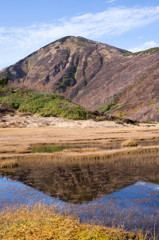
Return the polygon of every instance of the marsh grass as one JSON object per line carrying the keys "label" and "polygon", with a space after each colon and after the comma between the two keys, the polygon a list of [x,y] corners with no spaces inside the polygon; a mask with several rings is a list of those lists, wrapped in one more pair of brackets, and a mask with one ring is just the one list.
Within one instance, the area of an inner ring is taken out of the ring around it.
{"label": "marsh grass", "polygon": [[123,147],[136,147],[137,146],[137,142],[135,140],[129,139],[124,141],[121,143],[122,148]]}
{"label": "marsh grass", "polygon": [[[68,151],[55,152],[49,153],[45,152],[35,153],[13,154],[1,155],[0,157],[0,161],[5,160],[13,160],[13,159],[18,161],[29,162],[41,164],[50,163],[48,164],[55,163],[61,163],[66,162],[71,164],[74,163],[84,163],[88,161],[106,161],[110,160],[119,159],[119,163],[121,158],[125,158],[130,157],[138,158],[146,156],[155,156],[157,157],[159,153],[159,147],[157,146],[142,146],[144,147],[139,146],[138,147],[132,148],[117,149],[108,151],[97,151],[99,152],[94,151],[90,152],[80,151],[71,151],[72,148],[68,149]],[[40,148],[43,147],[43,145],[40,145]]]}
{"label": "marsh grass", "polygon": [[132,239],[137,240],[143,240],[144,238],[142,234],[137,234],[126,232],[121,229],[110,228],[99,226],[94,226],[87,224],[80,224],[79,221],[74,219],[70,217],[62,216],[56,213],[55,212],[54,208],[40,205],[36,205],[31,207],[27,207],[13,208],[15,207],[4,209],[0,214],[0,239],[6,240],[10,240],[25,239],[30,240],[41,239],[46,240],[50,239],[73,240],[109,240],[113,239],[124,240],[124,239],[128,240]]}
{"label": "marsh grass", "polygon": [[60,152],[64,150],[64,149],[68,149],[72,147],[70,146],[64,146],[58,145],[60,146],[56,145],[48,145],[44,146],[46,145],[42,146],[42,145],[40,146],[33,146],[31,150],[32,153],[47,153]]}
{"label": "marsh grass", "polygon": [[85,213],[79,214],[82,219],[82,222],[85,222],[90,223],[94,225],[99,225],[116,228],[120,228],[124,229],[128,231],[132,231],[137,234],[139,232],[143,234],[147,240],[158,239],[159,235],[159,227],[158,223],[159,217],[159,212],[155,211],[153,211],[148,215],[144,214],[144,209],[143,211],[139,211],[135,213],[135,209],[131,208],[130,208],[128,212],[126,209],[121,209],[118,205],[118,200],[114,201],[112,198],[106,205],[95,205],[87,207],[83,207],[82,211]]}
{"label": "marsh grass", "polygon": [[18,163],[17,160],[3,160],[5,161],[1,161],[0,164],[0,169],[5,169],[8,168],[6,169],[10,168],[14,168],[18,167]]}
{"label": "marsh grass", "polygon": [[71,148],[71,147],[68,149],[64,149],[63,152],[75,152],[80,153],[93,152],[97,152],[102,149],[99,148],[97,147],[91,147],[77,148]]}
{"label": "marsh grass", "polygon": [[[159,183],[159,178],[158,174],[159,168],[159,156],[151,154],[147,155],[130,155],[113,158],[102,159],[92,158],[91,160],[86,158],[74,158],[70,157],[64,158],[62,153],[56,153],[48,154],[44,153],[38,154],[26,155],[23,157],[20,156],[16,159],[18,163],[18,167],[11,170],[11,177],[13,171],[13,178],[19,180],[44,192],[68,202],[77,203],[84,201],[89,201],[102,194],[108,194],[141,180]],[[10,169],[6,169],[9,175]],[[4,158],[1,162],[5,162]]]}
{"label": "marsh grass", "polygon": [[[101,195],[108,194],[141,180],[159,183],[159,178],[158,174],[159,168],[159,159],[157,155],[153,157],[153,154],[147,155],[134,156],[128,155],[121,158],[111,158],[106,160],[98,159],[93,159],[87,161],[87,159],[79,160],[66,159],[58,160],[57,155],[59,158],[59,153],[47,154],[35,154],[33,158],[26,155],[27,158],[19,158],[18,162],[19,166],[14,168],[13,179],[17,179],[46,193],[70,203],[81,203],[84,201],[91,201]],[[84,209],[86,212],[85,217],[82,221],[91,223],[92,224],[106,224],[107,226],[116,228],[122,225],[124,217],[126,224],[122,226],[127,230],[131,229],[131,221],[137,223],[137,219],[133,214],[127,214],[122,211],[118,214],[116,207],[113,206],[105,209],[102,208],[98,210],[99,206],[96,206]],[[138,219],[140,224],[135,224],[141,228],[146,226],[147,222],[153,225],[153,216],[149,216],[146,218],[142,217]],[[78,218],[78,214],[74,214],[77,210],[70,212],[66,209],[64,213],[71,214]],[[87,235],[82,238],[77,235],[74,236],[80,238],[67,238],[70,239],[84,239]],[[109,238],[101,238],[102,239],[123,239],[121,238]],[[65,239],[63,235],[59,235],[59,239]],[[100,234],[98,237],[93,239],[100,239]],[[98,215],[96,215],[96,209],[97,207]],[[43,227],[43,218],[41,221]],[[150,240],[154,238],[146,238]],[[50,233],[50,228],[47,227]],[[67,232],[67,229],[63,230]]]}

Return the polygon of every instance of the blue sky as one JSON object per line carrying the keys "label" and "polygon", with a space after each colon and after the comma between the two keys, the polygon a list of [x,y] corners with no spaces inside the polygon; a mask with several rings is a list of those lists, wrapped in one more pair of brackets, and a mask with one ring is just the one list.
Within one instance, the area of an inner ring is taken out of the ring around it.
{"label": "blue sky", "polygon": [[159,0],[82,0],[78,1],[72,0],[0,0],[0,69],[15,63],[22,58],[37,50],[41,47],[61,37],[70,35],[77,36],[82,36],[94,40],[109,44],[114,46],[132,51],[138,51],[149,48],[159,46]]}

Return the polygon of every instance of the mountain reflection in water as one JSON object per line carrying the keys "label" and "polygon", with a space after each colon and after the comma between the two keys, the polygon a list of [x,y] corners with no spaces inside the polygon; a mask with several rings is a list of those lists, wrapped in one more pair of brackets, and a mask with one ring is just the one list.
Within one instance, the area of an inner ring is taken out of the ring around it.
{"label": "mountain reflection in water", "polygon": [[[159,160],[158,156],[151,156],[139,157],[133,157],[103,161],[77,162],[72,163],[48,161],[39,163],[39,158],[35,161],[25,161],[21,160],[18,167],[11,172],[6,172],[10,178],[19,181],[13,181],[6,178],[0,178],[0,207],[2,208],[5,204],[9,205],[18,204],[27,204],[43,203],[48,205],[53,204],[57,210],[62,213],[73,214],[78,217],[82,221],[109,226],[122,226],[127,230],[141,229],[144,231],[149,229],[152,234],[154,231],[154,225],[157,232],[159,220],[159,184]],[[36,188],[36,190],[28,186]]]}
{"label": "mountain reflection in water", "polygon": [[134,156],[129,158],[117,159],[112,159],[105,161],[92,161],[63,162],[53,161],[51,160],[47,161],[38,159],[34,160],[23,160],[19,161],[19,167],[15,168],[14,172],[8,173],[10,178],[20,181],[41,191],[51,196],[58,198],[67,202],[72,203],[78,204],[84,202],[88,202],[93,200],[103,195],[112,193],[121,189],[125,187],[133,184],[138,181],[146,181],[155,183],[159,183],[159,156],[150,156],[140,157]]}
{"label": "mountain reflection in water", "polygon": [[154,225],[158,230],[159,216],[159,185],[140,181],[136,183],[111,194],[106,195],[93,201],[88,202],[84,202],[81,204],[75,204],[67,203],[61,200],[51,197],[24,184],[17,181],[10,180],[5,177],[0,179],[0,210],[4,207],[13,205],[16,206],[25,205],[30,206],[34,204],[40,204],[53,205],[58,212],[63,213],[72,214],[78,217],[81,222],[87,222],[95,224],[100,224],[108,226],[121,226],[128,230],[138,230],[149,231],[150,234],[154,232]]}

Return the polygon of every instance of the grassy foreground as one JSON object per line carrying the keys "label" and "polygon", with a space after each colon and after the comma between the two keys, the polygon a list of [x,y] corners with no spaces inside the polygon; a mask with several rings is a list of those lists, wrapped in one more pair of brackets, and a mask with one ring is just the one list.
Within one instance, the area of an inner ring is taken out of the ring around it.
{"label": "grassy foreground", "polygon": [[22,207],[18,209],[13,208],[4,210],[0,215],[0,239],[6,240],[4,239],[10,240],[14,239],[19,240],[19,239],[32,240],[38,239],[49,240],[53,239],[66,240],[106,240],[117,239],[115,240],[134,239],[134,240],[145,239],[141,236],[131,233],[127,233],[122,230],[117,229],[113,229],[99,226],[94,226],[86,224],[80,224],[79,221],[66,217],[61,216],[55,212],[52,207],[41,206],[37,206],[32,207],[29,211],[29,207]]}

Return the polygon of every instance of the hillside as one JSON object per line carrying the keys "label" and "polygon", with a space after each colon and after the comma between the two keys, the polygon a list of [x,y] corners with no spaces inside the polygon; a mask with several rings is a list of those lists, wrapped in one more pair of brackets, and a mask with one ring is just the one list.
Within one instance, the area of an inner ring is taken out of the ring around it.
{"label": "hillside", "polygon": [[84,107],[89,110],[99,110],[108,114],[142,121],[159,121],[159,53],[158,48],[134,54],[125,50],[119,49],[109,45],[96,42],[80,37],[69,36],[58,40],[42,48],[15,64],[7,68],[0,71],[0,85],[6,84],[13,88],[27,88],[49,93],[59,94]]}
{"label": "hillside", "polygon": [[89,111],[78,105],[73,103],[62,96],[58,95],[49,94],[43,93],[41,93],[35,90],[32,90],[23,88],[16,90],[11,89],[10,91],[6,88],[0,88],[0,117],[5,115],[8,113],[15,113],[15,110],[18,110],[18,112],[33,114],[37,113],[39,115],[45,117],[61,117],[74,120],[84,120],[90,118],[92,115]]}

